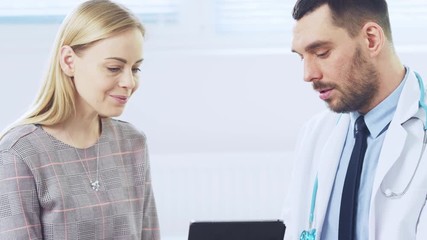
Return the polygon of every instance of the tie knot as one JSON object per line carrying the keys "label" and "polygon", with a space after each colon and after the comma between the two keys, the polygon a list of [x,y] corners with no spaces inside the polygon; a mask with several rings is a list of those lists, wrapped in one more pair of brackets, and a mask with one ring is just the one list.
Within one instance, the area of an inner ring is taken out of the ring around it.
{"label": "tie knot", "polygon": [[359,135],[365,136],[369,135],[369,130],[366,125],[364,120],[364,116],[362,115],[356,119],[354,130],[354,133],[355,137]]}

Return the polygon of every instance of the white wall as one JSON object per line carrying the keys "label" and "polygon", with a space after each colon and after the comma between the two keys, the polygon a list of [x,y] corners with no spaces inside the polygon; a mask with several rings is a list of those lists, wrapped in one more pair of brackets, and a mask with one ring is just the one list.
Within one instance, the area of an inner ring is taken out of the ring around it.
{"label": "white wall", "polygon": [[[297,133],[302,123],[315,113],[325,108],[309,84],[302,82],[302,68],[299,58],[291,54],[288,45],[278,49],[193,49],[189,47],[178,49],[167,49],[156,46],[156,37],[151,37],[146,42],[144,63],[140,88],[129,104],[122,118],[133,123],[147,134],[151,155],[153,177],[163,234],[167,238],[185,239],[189,221],[193,219],[262,219],[279,217],[291,167],[290,160]],[[2,72],[0,102],[0,128],[4,128],[26,110],[37,92],[58,25],[14,25],[0,24],[0,65]],[[427,66],[424,60],[427,48],[418,50],[405,46],[397,48],[403,62],[419,70],[422,75],[427,77]]]}

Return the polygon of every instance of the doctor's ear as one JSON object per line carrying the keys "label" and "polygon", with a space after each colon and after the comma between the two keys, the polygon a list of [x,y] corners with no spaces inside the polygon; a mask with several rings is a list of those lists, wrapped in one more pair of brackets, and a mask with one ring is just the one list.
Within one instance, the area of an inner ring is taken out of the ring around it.
{"label": "doctor's ear", "polygon": [[67,76],[72,77],[74,76],[75,60],[76,55],[74,51],[70,46],[66,45],[66,46],[61,47],[60,56],[60,60],[59,58],[61,68],[62,70]]}
{"label": "doctor's ear", "polygon": [[386,38],[383,30],[381,26],[374,22],[368,22],[363,26],[362,31],[362,36],[364,40],[366,45],[365,46],[367,49],[371,57],[375,57],[380,53],[383,48],[386,41]]}

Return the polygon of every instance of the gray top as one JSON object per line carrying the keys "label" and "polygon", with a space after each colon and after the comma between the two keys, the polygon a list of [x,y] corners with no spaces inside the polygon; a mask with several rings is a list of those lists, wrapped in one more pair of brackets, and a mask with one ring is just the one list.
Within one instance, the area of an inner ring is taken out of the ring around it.
{"label": "gray top", "polygon": [[[86,149],[77,149],[54,138],[37,125],[25,125],[16,127],[0,140],[0,239],[131,239],[160,240],[159,228],[155,203],[152,189],[146,138],[129,123],[111,119],[102,119],[102,132],[98,143]],[[89,179],[96,180],[98,146],[99,148],[99,192],[91,188]]]}

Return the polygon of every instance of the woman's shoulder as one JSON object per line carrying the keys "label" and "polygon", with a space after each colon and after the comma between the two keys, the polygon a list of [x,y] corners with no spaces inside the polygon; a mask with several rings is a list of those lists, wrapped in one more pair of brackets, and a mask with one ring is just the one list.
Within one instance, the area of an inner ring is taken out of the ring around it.
{"label": "woman's shoulder", "polygon": [[103,120],[103,124],[109,125],[112,127],[109,129],[114,129],[118,135],[122,138],[126,139],[138,137],[143,139],[147,139],[146,138],[145,134],[134,125],[128,122],[122,120],[109,118],[110,119],[105,119]]}
{"label": "woman's shoulder", "polygon": [[32,124],[27,124],[25,125],[19,125],[7,131],[0,140],[0,151],[6,151],[12,149],[17,143],[24,142],[31,142],[30,140],[31,136],[38,128],[36,125]]}

